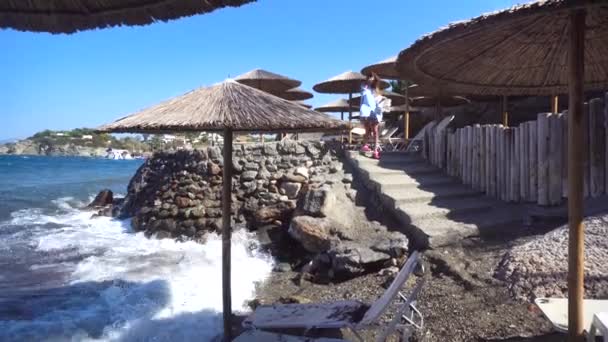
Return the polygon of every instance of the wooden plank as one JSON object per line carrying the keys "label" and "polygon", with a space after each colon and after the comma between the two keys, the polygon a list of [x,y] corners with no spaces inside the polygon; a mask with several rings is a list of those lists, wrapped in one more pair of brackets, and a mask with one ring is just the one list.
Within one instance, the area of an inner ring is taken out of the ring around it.
{"label": "wooden plank", "polygon": [[529,170],[529,189],[528,191],[529,195],[528,200],[531,202],[537,202],[538,196],[538,175],[538,161],[537,157],[538,147],[538,135],[537,131],[538,125],[537,119],[529,123],[529,143],[528,148],[529,164],[528,162]]}
{"label": "wooden plank", "polygon": [[480,175],[479,182],[479,186],[480,190],[485,191],[486,189],[486,171],[487,149],[487,140],[486,135],[488,127],[487,125],[480,126],[479,139],[480,152],[479,165]]}
{"label": "wooden plank", "polygon": [[466,176],[465,174],[466,164],[466,127],[465,129],[464,127],[460,129],[460,178],[463,183]]}
{"label": "wooden plank", "polygon": [[605,148],[604,146],[605,154],[605,165],[604,169],[605,175],[605,193],[608,194],[608,91],[605,95],[604,100],[604,112],[605,134]]}
{"label": "wooden plank", "polygon": [[501,199],[507,202],[508,198],[508,184],[509,172],[508,161],[509,157],[508,146],[508,141],[507,134],[508,128],[504,127],[501,132],[500,142],[501,146],[501,158],[500,160],[501,164],[501,168],[500,172],[501,176],[501,181],[500,183],[501,187]]}
{"label": "wooden plank", "polygon": [[497,145],[496,140],[498,128],[497,124],[490,127],[490,154],[488,178],[489,184],[489,189],[488,194],[493,197],[496,197],[497,192],[496,189],[496,165]]}
{"label": "wooden plank", "polygon": [[520,128],[511,128],[510,146],[511,150],[510,153],[510,168],[511,202],[519,202],[520,184],[520,180],[519,173],[520,169],[519,140]]}
{"label": "wooden plank", "polygon": [[519,125],[520,130],[519,139],[519,147],[518,151],[520,158],[519,168],[520,188],[520,201],[527,201],[528,197],[529,182],[528,167],[529,158],[527,149],[529,137],[529,126],[528,121]]}
{"label": "wooden plank", "polygon": [[502,125],[499,125],[496,132],[496,198],[501,199],[503,198],[502,179],[503,181],[503,148],[502,150],[503,131],[504,129]]}
{"label": "wooden plank", "polygon": [[591,197],[597,197],[605,193],[605,172],[604,170],[606,161],[605,158],[605,135],[603,105],[603,101],[599,99],[594,99],[589,102],[589,108],[590,142],[589,146],[590,150],[590,193]]}
{"label": "wooden plank", "polygon": [[567,110],[563,113],[562,117],[562,139],[563,143],[562,152],[562,195],[563,199],[568,197],[568,162],[567,164],[568,156],[568,116]]}
{"label": "wooden plank", "polygon": [[583,161],[583,175],[584,179],[583,188],[583,197],[588,198],[590,194],[590,171],[589,148],[590,141],[589,138],[589,107],[588,103],[584,103],[583,111],[582,114],[583,136],[582,138],[583,144],[581,144]]}
{"label": "wooden plank", "polygon": [[562,122],[561,118],[562,114],[553,114],[549,120],[550,129],[549,138],[549,198],[549,205],[558,205],[561,203],[562,193],[562,177],[561,173],[562,167],[562,150],[563,146],[562,135]]}
{"label": "wooden plank", "polygon": [[480,147],[479,140],[480,126],[479,124],[475,124],[472,129],[473,148],[472,153],[473,153],[472,158],[472,164],[471,183],[473,188],[479,190],[479,179],[480,175],[479,164],[479,153]]}
{"label": "wooden plank", "polygon": [[471,185],[472,175],[472,164],[473,138],[472,140],[473,134],[473,130],[471,126],[467,126],[466,129],[466,139],[467,143],[466,154],[465,179],[465,184],[470,185]]}
{"label": "wooden plank", "polygon": [[538,191],[538,204],[545,206],[549,204],[549,193],[548,189],[549,185],[549,164],[548,160],[549,148],[548,146],[549,142],[549,121],[550,113],[542,113],[538,115],[537,123],[538,125],[538,142],[537,149],[538,169],[537,173]]}

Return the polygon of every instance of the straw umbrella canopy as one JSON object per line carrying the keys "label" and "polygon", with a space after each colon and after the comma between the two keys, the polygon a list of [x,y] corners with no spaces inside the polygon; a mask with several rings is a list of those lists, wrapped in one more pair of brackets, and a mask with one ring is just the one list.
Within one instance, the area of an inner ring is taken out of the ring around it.
{"label": "straw umbrella canopy", "polygon": [[344,121],[337,120],[327,115],[307,109],[297,104],[234,81],[230,80],[210,87],[200,88],[117,120],[112,123],[99,127],[99,131],[110,132],[151,133],[195,131],[212,131],[223,132],[224,138],[223,160],[222,227],[222,258],[223,274],[224,338],[228,341],[230,337],[231,305],[230,252],[231,224],[232,155],[233,131],[259,132],[268,131],[294,131],[298,132],[338,130],[348,127]]}
{"label": "straw umbrella canopy", "polygon": [[374,73],[383,78],[395,80],[402,79],[402,77],[397,71],[396,66],[397,56],[393,56],[386,59],[376,63],[367,66],[362,69],[361,73],[368,76]]}
{"label": "straw umbrella canopy", "polygon": [[435,107],[439,103],[441,107],[452,107],[467,104],[471,102],[467,99],[460,96],[451,96],[433,97],[422,96],[418,97],[410,98],[410,105],[417,107]]}
{"label": "straw umbrella canopy", "polygon": [[548,0],[523,5],[451,25],[444,29],[423,37],[399,55],[397,65],[400,74],[411,75],[417,81],[439,82],[465,93],[485,95],[548,95],[569,93],[568,127],[568,171],[569,241],[569,272],[568,299],[569,335],[572,340],[581,340],[583,331],[582,309],[584,264],[583,259],[584,243],[583,216],[583,170],[581,142],[583,135],[583,90],[608,88],[608,20],[608,2],[588,0],[575,1],[563,0]]}
{"label": "straw umbrella canopy", "polygon": [[307,91],[300,88],[293,88],[288,90],[280,92],[273,93],[273,95],[277,96],[284,99],[292,101],[300,101],[310,99],[313,97],[313,94]]}
{"label": "straw umbrella canopy", "polygon": [[216,9],[226,7],[236,7],[256,0],[201,1],[193,0],[135,0],[125,1],[75,0],[71,1],[59,0],[48,0],[46,1],[3,1],[0,7],[0,29],[10,28],[22,31],[26,31],[58,33],[73,33],[77,31],[126,25],[130,26],[145,25],[160,21],[165,22],[172,19],[199,14],[209,13]]}
{"label": "straw umbrella canopy", "polygon": [[[361,91],[361,83],[367,80],[367,77],[363,74],[351,71],[348,71],[312,86],[314,90],[320,93],[341,94],[349,94],[349,101],[352,100],[352,94],[357,93]],[[386,82],[381,80],[380,85],[380,89],[387,89],[390,85]],[[352,121],[352,108],[349,108],[349,122]],[[349,143],[352,143],[352,135],[349,135]]]}
{"label": "straw umbrella canopy", "polygon": [[234,78],[234,80],[238,82],[272,94],[282,93],[290,89],[297,87],[301,85],[301,81],[296,80],[291,78],[261,69],[255,69],[246,73],[245,73]]}

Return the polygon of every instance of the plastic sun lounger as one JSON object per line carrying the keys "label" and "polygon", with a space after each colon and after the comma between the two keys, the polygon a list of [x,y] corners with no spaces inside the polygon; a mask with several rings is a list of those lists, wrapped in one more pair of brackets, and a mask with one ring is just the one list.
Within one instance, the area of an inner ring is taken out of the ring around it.
{"label": "plastic sun lounger", "polygon": [[260,330],[247,330],[242,334],[232,341],[235,342],[344,342],[346,341],[341,339],[327,338],[317,338],[297,336],[262,331]]}
{"label": "plastic sun lounger", "polygon": [[407,296],[403,295],[400,291],[419,263],[419,253],[415,251],[410,256],[387,290],[368,308],[364,303],[357,301],[339,301],[331,303],[293,304],[281,304],[258,307],[243,323],[243,327],[251,329],[306,329],[306,331],[313,329],[350,329],[359,340],[364,341],[358,332],[364,330],[375,328],[381,325],[380,319],[397,296],[401,301],[398,313],[390,323],[382,331],[375,341],[383,341],[397,330],[400,330],[404,338],[409,338],[412,327],[421,329],[423,325],[423,319],[421,313],[415,308],[415,299],[422,288],[423,280],[418,281],[411,293]]}
{"label": "plastic sun lounger", "polygon": [[608,311],[594,314],[593,320],[589,332],[587,342],[591,342],[595,341],[595,338],[598,332],[603,336],[603,341],[608,342]]}
{"label": "plastic sun lounger", "polygon": [[[536,298],[535,303],[540,309],[548,320],[552,323],[553,327],[558,331],[564,333],[568,332],[568,298]],[[599,300],[585,299],[583,306],[583,317],[584,321],[583,325],[588,332],[593,320],[594,314],[608,311],[608,300]],[[608,341],[606,334],[604,334],[604,341]]]}

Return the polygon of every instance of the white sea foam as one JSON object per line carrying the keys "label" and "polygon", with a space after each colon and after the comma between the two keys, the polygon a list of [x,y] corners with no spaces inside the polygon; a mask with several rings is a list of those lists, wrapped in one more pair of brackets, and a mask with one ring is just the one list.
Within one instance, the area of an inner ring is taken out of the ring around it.
{"label": "white sea foam", "polygon": [[[47,307],[40,307],[40,302],[33,301],[31,320],[0,321],[0,340],[43,340],[166,341],[213,340],[221,331],[222,294],[221,287],[221,239],[214,235],[204,244],[148,239],[141,234],[129,232],[129,223],[104,217],[91,219],[91,213],[73,209],[75,201],[69,197],[55,201],[60,213],[48,216],[38,209],[23,210],[13,214],[10,224],[44,225],[50,223],[58,227],[51,229],[35,229],[28,243],[38,251],[48,254],[77,253],[81,258],[75,258],[69,268],[71,273],[64,287],[46,292],[39,297],[50,298]],[[264,280],[271,272],[272,262],[268,256],[258,252],[253,236],[240,230],[232,236],[232,297],[234,310],[245,310],[244,302],[252,297],[256,282]],[[42,271],[51,266],[42,259],[40,263],[31,265],[31,271]]]}

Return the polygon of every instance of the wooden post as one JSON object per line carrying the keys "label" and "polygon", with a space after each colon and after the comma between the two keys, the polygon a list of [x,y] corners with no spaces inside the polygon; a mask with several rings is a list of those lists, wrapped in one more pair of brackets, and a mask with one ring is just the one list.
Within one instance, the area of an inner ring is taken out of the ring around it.
{"label": "wooden post", "polygon": [[231,302],[231,205],[232,183],[232,154],[233,132],[231,128],[224,128],[224,135],[223,164],[223,180],[222,203],[222,289],[223,305],[224,341],[231,341],[231,331],[232,327],[231,322],[232,315]]}
{"label": "wooden post", "polygon": [[508,103],[508,98],[507,96],[503,96],[502,99],[502,123],[505,127],[509,127],[509,122]]}
{"label": "wooden post", "polygon": [[568,172],[569,182],[568,191],[569,243],[568,305],[568,334],[570,342],[583,342],[583,302],[584,290],[583,283],[584,277],[584,237],[583,214],[583,187],[582,152],[581,145],[584,127],[583,112],[583,83],[584,71],[585,9],[574,9],[569,15],[570,22],[568,64],[569,104],[568,124],[569,128],[569,165]]}
{"label": "wooden post", "polygon": [[549,153],[549,118],[551,114],[547,113],[542,113],[538,115],[538,147],[537,151],[538,165],[537,177],[538,181],[538,204],[544,206],[549,204],[548,182],[549,178],[549,165],[548,161]]}
{"label": "wooden post", "polygon": [[538,198],[538,158],[537,160],[538,152],[538,120],[530,122],[529,134],[530,132],[528,151],[530,159],[529,160],[529,173],[530,177],[529,190],[529,200],[532,202],[537,202]]}
{"label": "wooden post", "polygon": [[551,99],[551,112],[554,113],[559,113],[559,99],[558,95],[553,95]]}
{"label": "wooden post", "polygon": [[512,128],[511,147],[511,188],[511,200],[514,202],[519,202],[520,192],[520,156],[519,149],[520,143],[519,138],[521,130],[520,128]]}
{"label": "wooden post", "polygon": [[472,128],[472,163],[471,182],[473,189],[479,190],[479,178],[480,174],[479,161],[479,148],[480,150],[479,139],[480,128],[479,124],[475,124]]}
{"label": "wooden post", "polygon": [[605,193],[605,173],[604,169],[605,165],[605,133],[602,100],[598,99],[594,99],[589,102],[589,130],[590,138],[589,136],[590,162],[590,193],[591,197],[597,197]]}
{"label": "wooden post", "polygon": [[471,126],[467,126],[467,168],[466,173],[467,177],[466,180],[466,184],[472,185],[472,181],[473,177],[472,178],[473,166],[473,147],[474,143],[473,136],[473,127]]}
{"label": "wooden post", "polygon": [[461,181],[464,183],[465,176],[466,172],[465,173],[466,165],[466,127],[459,129],[459,134],[460,150],[459,154],[460,160],[459,162],[460,166],[460,170],[459,172]]}

